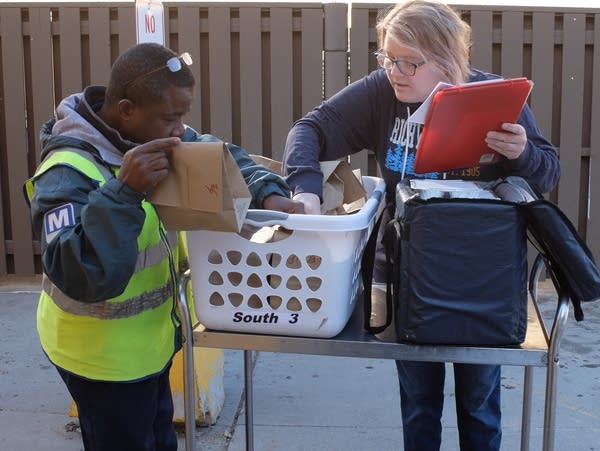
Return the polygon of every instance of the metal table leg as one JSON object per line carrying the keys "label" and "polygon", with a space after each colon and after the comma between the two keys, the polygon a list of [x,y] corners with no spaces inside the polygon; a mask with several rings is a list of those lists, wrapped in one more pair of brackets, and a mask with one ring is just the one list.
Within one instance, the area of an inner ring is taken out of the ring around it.
{"label": "metal table leg", "polygon": [[563,294],[559,292],[559,305],[557,309],[552,327],[550,338],[550,343],[548,353],[548,358],[544,418],[543,451],[554,451],[554,441],[556,405],[556,394],[559,364],[559,352],[560,342],[562,338],[568,318],[569,309],[568,298]]}
{"label": "metal table leg", "polygon": [[186,291],[187,285],[190,279],[190,272],[189,270],[179,277],[178,288],[177,304],[182,324],[183,338],[183,361],[184,369],[183,373],[184,379],[184,408],[185,430],[185,451],[195,451],[195,442],[194,438],[195,426],[195,414],[194,410],[195,402],[194,377],[193,340],[191,320],[187,300]]}
{"label": "metal table leg", "polygon": [[523,397],[522,414],[521,437],[521,442],[520,451],[528,451],[530,442],[531,421],[532,403],[533,370],[533,367],[529,366],[524,366],[524,382]]}
{"label": "metal table leg", "polygon": [[244,350],[244,370],[245,392],[245,423],[246,451],[254,451],[253,416],[253,389],[252,374],[253,370],[252,351],[248,350]]}

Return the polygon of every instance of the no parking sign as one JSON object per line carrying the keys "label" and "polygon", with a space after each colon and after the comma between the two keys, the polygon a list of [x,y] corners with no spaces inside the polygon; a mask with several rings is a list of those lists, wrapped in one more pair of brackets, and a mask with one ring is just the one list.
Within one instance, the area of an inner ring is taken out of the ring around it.
{"label": "no parking sign", "polygon": [[136,0],[136,21],[137,43],[152,42],[165,45],[164,34],[164,12],[161,0]]}

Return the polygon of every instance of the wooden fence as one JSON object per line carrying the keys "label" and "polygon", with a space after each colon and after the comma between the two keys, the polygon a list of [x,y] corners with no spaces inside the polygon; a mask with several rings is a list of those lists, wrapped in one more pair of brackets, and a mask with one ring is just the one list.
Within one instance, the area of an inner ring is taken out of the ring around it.
{"label": "wooden fence", "polygon": [[[293,121],[349,83],[376,68],[372,54],[377,48],[375,26],[377,14],[392,3],[353,3],[351,9],[344,3],[264,2],[248,3],[164,2],[167,44],[176,51],[189,51],[194,58],[193,71],[197,81],[196,98],[186,121],[197,129],[245,147],[249,152],[280,159],[285,137]],[[0,3],[0,149],[2,198],[0,204],[0,277],[10,274],[29,275],[40,273],[39,243],[32,239],[29,214],[22,192],[22,181],[32,175],[39,160],[39,128],[52,115],[54,107],[65,95],[82,90],[88,84],[106,84],[112,60],[135,42],[135,12],[133,3],[107,2]],[[454,4],[473,28],[472,64],[478,68],[507,76],[527,76],[536,83],[530,101],[542,131],[559,147],[562,171],[560,185],[550,196],[569,215],[596,255],[600,257],[600,178],[591,176],[600,173],[600,9]],[[352,164],[373,175],[377,169],[366,151],[352,158]]]}

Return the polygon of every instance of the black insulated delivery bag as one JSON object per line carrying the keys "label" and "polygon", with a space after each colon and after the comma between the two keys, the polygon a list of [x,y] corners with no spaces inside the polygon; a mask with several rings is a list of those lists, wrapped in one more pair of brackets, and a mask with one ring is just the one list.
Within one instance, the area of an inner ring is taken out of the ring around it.
{"label": "black insulated delivery bag", "polygon": [[484,345],[516,345],[524,341],[527,324],[527,241],[525,220],[514,203],[497,199],[465,198],[423,198],[407,185],[399,184],[397,189],[395,218],[386,225],[384,240],[388,256],[388,294],[393,298],[397,336],[399,341],[429,344]]}

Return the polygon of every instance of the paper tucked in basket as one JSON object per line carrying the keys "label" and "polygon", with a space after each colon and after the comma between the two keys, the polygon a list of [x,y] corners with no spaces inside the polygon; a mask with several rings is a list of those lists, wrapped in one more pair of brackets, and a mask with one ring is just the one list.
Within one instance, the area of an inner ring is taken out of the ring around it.
{"label": "paper tucked in basket", "polygon": [[182,143],[172,149],[169,174],[150,195],[149,199],[156,207],[162,221],[168,230],[192,230],[239,231],[242,225],[251,201],[251,194],[237,164],[223,142]]}
{"label": "paper tucked in basket", "polygon": [[[360,210],[364,204],[366,194],[361,182],[361,175],[359,170],[353,170],[347,162],[343,160],[337,160],[335,161],[326,161],[320,162],[320,167],[323,174],[323,201],[321,205],[321,214],[332,215],[348,214]],[[260,155],[250,155],[257,164],[261,164],[280,174],[282,170],[281,163]]]}
{"label": "paper tucked in basket", "polygon": [[353,171],[349,164],[345,161],[327,161],[319,163],[324,176],[323,193],[323,201],[321,205],[321,210],[322,214],[332,215],[349,214],[359,210],[364,206],[366,193],[360,181],[361,177],[359,170]]}

